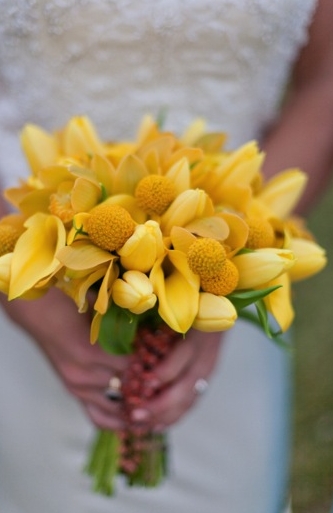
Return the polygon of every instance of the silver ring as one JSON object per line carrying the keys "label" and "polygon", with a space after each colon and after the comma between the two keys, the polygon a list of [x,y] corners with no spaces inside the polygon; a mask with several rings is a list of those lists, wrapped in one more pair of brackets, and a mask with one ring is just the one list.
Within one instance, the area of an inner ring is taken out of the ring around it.
{"label": "silver ring", "polygon": [[194,393],[198,395],[202,395],[205,391],[206,392],[209,386],[208,382],[205,379],[201,378],[195,382],[193,389]]}
{"label": "silver ring", "polygon": [[104,392],[104,394],[108,399],[112,401],[117,402],[122,400],[122,393],[121,388],[122,384],[120,378],[117,376],[112,376],[107,387]]}

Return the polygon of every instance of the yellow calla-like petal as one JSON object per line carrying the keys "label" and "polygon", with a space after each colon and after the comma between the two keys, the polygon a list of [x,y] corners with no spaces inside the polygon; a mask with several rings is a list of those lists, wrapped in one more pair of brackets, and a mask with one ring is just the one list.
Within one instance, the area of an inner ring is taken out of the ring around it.
{"label": "yellow calla-like petal", "polygon": [[102,203],[107,204],[116,204],[125,208],[135,222],[139,224],[143,224],[147,219],[147,214],[138,206],[137,201],[134,197],[128,194],[115,194],[107,199]]}
{"label": "yellow calla-like petal", "polygon": [[165,249],[164,247],[162,233],[157,222],[151,220],[142,225],[138,225],[136,226],[133,234],[117,252],[121,256],[120,260],[122,265],[125,269],[146,272],[150,271],[156,260],[163,256]]}
{"label": "yellow calla-like petal", "polygon": [[20,137],[22,148],[28,161],[30,167],[33,173],[37,176],[40,170],[48,166],[54,165],[59,156],[58,147],[55,138],[37,126],[32,124],[29,124],[24,127]]}
{"label": "yellow calla-like petal", "polygon": [[107,266],[103,265],[98,268],[92,272],[84,272],[80,277],[80,273],[77,273],[69,271],[64,275],[64,279],[58,280],[57,287],[59,288],[70,297],[73,299],[77,306],[80,313],[87,311],[88,307],[87,293],[90,287],[99,280],[103,278],[105,274]]}
{"label": "yellow calla-like petal", "polygon": [[237,313],[235,308],[231,302],[226,297],[213,295],[213,294],[202,292],[199,298],[199,307],[197,315],[194,320],[193,327],[198,330],[206,332],[214,332],[228,330],[233,326],[237,318]]}
{"label": "yellow calla-like petal", "polygon": [[29,217],[33,215],[37,212],[41,212],[48,213],[49,200],[51,191],[47,189],[37,189],[39,190],[34,190],[29,193],[20,201],[18,206],[21,211],[25,216]]}
{"label": "yellow calla-like petal", "polygon": [[101,191],[100,186],[93,183],[83,178],[78,178],[75,182],[73,188],[71,192],[71,201],[73,209],[77,212],[87,212],[91,210],[97,204],[101,197]]}
{"label": "yellow calla-like petal", "polygon": [[161,228],[165,236],[169,234],[173,226],[185,226],[195,219],[201,217],[208,217],[214,214],[214,210],[213,205],[209,197],[205,191],[198,189],[194,190],[190,189],[180,194],[173,202],[161,218]]}
{"label": "yellow calla-like petal", "polygon": [[18,297],[37,284],[38,281],[46,277],[52,273],[61,265],[56,255],[61,248],[64,248],[66,241],[66,231],[60,219],[55,216],[41,213],[37,213],[26,221],[25,225],[27,229],[21,236],[17,242],[14,251],[11,270],[10,299]]}
{"label": "yellow calla-like petal", "polygon": [[114,283],[112,289],[112,297],[115,303],[119,306],[127,309],[136,314],[140,314],[154,307],[157,298],[153,291],[153,286],[150,280],[145,274],[138,271],[131,270],[124,273],[122,279],[117,279]]}
{"label": "yellow calla-like petal", "polygon": [[269,180],[258,196],[259,200],[269,207],[275,216],[281,218],[286,218],[292,211],[299,200],[303,192],[307,182],[307,177],[305,173],[296,168],[292,168],[278,174]]}
{"label": "yellow calla-like petal", "polygon": [[190,146],[194,145],[196,141],[206,133],[207,124],[205,120],[202,118],[196,118],[190,125],[186,130],[180,139],[181,143],[185,146]]}
{"label": "yellow calla-like petal", "polygon": [[247,252],[236,256],[231,260],[236,266],[239,272],[239,280],[237,289],[252,289],[260,286],[274,279],[284,272],[290,269],[295,264],[295,258],[293,252],[289,250],[269,248],[265,248],[251,252]]}
{"label": "yellow calla-like petal", "polygon": [[190,188],[190,172],[189,163],[187,159],[183,157],[182,159],[176,161],[170,168],[165,175],[168,178],[173,181],[175,188],[177,196],[178,195],[186,190]]}
{"label": "yellow calla-like petal", "polygon": [[290,244],[290,249],[295,253],[296,263],[289,271],[289,275],[292,281],[298,281],[309,277],[317,273],[325,267],[327,260],[325,250],[313,241],[297,238],[292,238]]}
{"label": "yellow calla-like petal", "polygon": [[272,292],[264,298],[264,301],[268,311],[271,313],[279,325],[282,331],[285,332],[291,325],[294,318],[294,311],[291,300],[291,292],[290,281],[288,273],[284,273],[275,279],[270,281],[267,285],[267,287],[282,285],[281,287]]}
{"label": "yellow calla-like petal", "polygon": [[111,261],[105,274],[101,285],[99,289],[98,295],[96,301],[94,305],[94,309],[101,314],[105,314],[108,308],[109,304],[109,300],[111,295],[112,287],[119,274],[119,270],[118,266],[114,265],[114,261]]}
{"label": "yellow calla-like petal", "polygon": [[96,153],[103,153],[104,149],[103,145],[100,141],[94,126],[87,116],[78,116],[70,119],[63,132],[62,139],[65,154],[69,156],[84,156]]}
{"label": "yellow calla-like petal", "polygon": [[73,177],[68,168],[68,166],[58,164],[54,164],[47,167],[41,169],[38,174],[38,178],[46,189],[57,189],[59,185],[63,182],[73,181]]}
{"label": "yellow calla-like petal", "polygon": [[221,217],[228,225],[229,229],[229,233],[227,237],[224,241],[225,247],[230,249],[232,252],[239,250],[245,246],[248,236],[249,228],[245,221],[238,215],[226,212],[221,212],[216,215]]}
{"label": "yellow calla-like petal", "polygon": [[127,155],[120,163],[116,171],[114,182],[114,194],[126,194],[134,196],[135,190],[140,180],[148,175],[148,173],[143,163],[137,156],[133,155]]}
{"label": "yellow calla-like petal", "polygon": [[174,330],[180,333],[186,333],[191,327],[198,310],[199,294],[199,277],[195,275],[190,270],[187,263],[186,255],[180,252],[172,251],[171,257],[173,264],[177,263],[177,267],[173,267],[172,272],[165,277],[162,265],[163,259],[156,262],[150,274],[150,278],[153,284],[155,294],[157,295],[159,304],[158,311],[162,319]]}
{"label": "yellow calla-like petal", "polygon": [[117,258],[109,252],[101,249],[98,247],[92,244],[87,240],[79,240],[74,242],[71,246],[64,247],[57,252],[57,257],[62,264],[70,269],[77,270],[83,270],[92,269],[104,263]]}
{"label": "yellow calla-like petal", "polygon": [[95,153],[91,161],[91,167],[97,179],[97,181],[103,185],[105,192],[109,196],[113,194],[113,186],[115,178],[116,171],[112,163],[103,156]]}
{"label": "yellow calla-like petal", "polygon": [[90,342],[91,344],[95,344],[97,342],[99,335],[101,323],[103,316],[103,315],[98,312],[96,312],[93,317],[92,322],[91,320],[90,337]]}

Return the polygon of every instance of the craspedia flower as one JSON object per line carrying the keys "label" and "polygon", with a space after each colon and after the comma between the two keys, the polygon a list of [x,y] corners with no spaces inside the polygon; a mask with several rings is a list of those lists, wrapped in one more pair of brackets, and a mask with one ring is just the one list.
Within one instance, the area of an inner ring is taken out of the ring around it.
{"label": "craspedia flower", "polygon": [[87,231],[90,238],[95,245],[107,251],[113,251],[121,248],[128,239],[133,234],[135,227],[135,222],[127,211],[119,205],[111,204],[100,204],[92,210],[87,221]]}
{"label": "craspedia flower", "polygon": [[225,296],[229,294],[234,291],[237,286],[239,278],[239,273],[237,268],[230,259],[226,259],[223,265],[222,269],[218,274],[211,278],[201,278],[201,287],[203,291],[211,293],[220,296]]}
{"label": "craspedia flower", "polygon": [[200,276],[200,278],[207,279],[214,278],[217,274],[221,272],[226,260],[226,250],[217,240],[209,238],[198,239],[190,245],[187,256],[189,266],[192,271]]}
{"label": "craspedia flower", "polygon": [[251,219],[245,220],[249,227],[249,233],[248,238],[246,243],[246,247],[250,249],[258,249],[262,248],[273,247],[275,239],[274,229],[270,223],[265,219],[253,218]]}
{"label": "craspedia flower", "polygon": [[140,208],[150,215],[162,215],[163,213],[176,197],[176,189],[172,180],[167,177],[153,174],[145,177],[141,179],[136,188],[135,195]]}
{"label": "craspedia flower", "polygon": [[11,225],[7,224],[0,224],[0,256],[9,253],[13,251],[20,234],[17,228]]}

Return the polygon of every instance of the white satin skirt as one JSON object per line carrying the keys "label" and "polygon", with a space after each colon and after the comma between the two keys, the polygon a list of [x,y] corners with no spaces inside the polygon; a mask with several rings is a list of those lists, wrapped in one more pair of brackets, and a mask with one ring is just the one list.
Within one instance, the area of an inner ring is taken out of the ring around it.
{"label": "white satin skirt", "polygon": [[179,513],[185,510],[194,513],[280,513],[284,509],[288,479],[290,380],[290,357],[250,325],[241,322],[228,333],[219,365],[208,390],[182,422],[170,430],[170,475],[159,489],[140,489],[126,488],[120,478],[115,498],[106,498],[92,493],[90,480],[82,471],[94,429],[84,415],[79,404],[66,392],[51,368],[30,340],[1,316],[0,323],[0,510],[4,513]]}

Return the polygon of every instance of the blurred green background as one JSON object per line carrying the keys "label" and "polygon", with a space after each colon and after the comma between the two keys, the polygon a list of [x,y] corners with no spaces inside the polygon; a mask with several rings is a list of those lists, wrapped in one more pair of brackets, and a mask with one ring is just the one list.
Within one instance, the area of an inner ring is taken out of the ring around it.
{"label": "blurred green background", "polygon": [[326,248],[328,253],[328,264],[324,271],[307,281],[296,284],[294,302],[296,311],[295,332],[294,382],[293,437],[292,472],[292,491],[293,513],[328,513],[333,502],[333,336],[332,331],[333,321],[333,186],[333,184],[309,217],[308,225],[314,233],[319,244]]}

